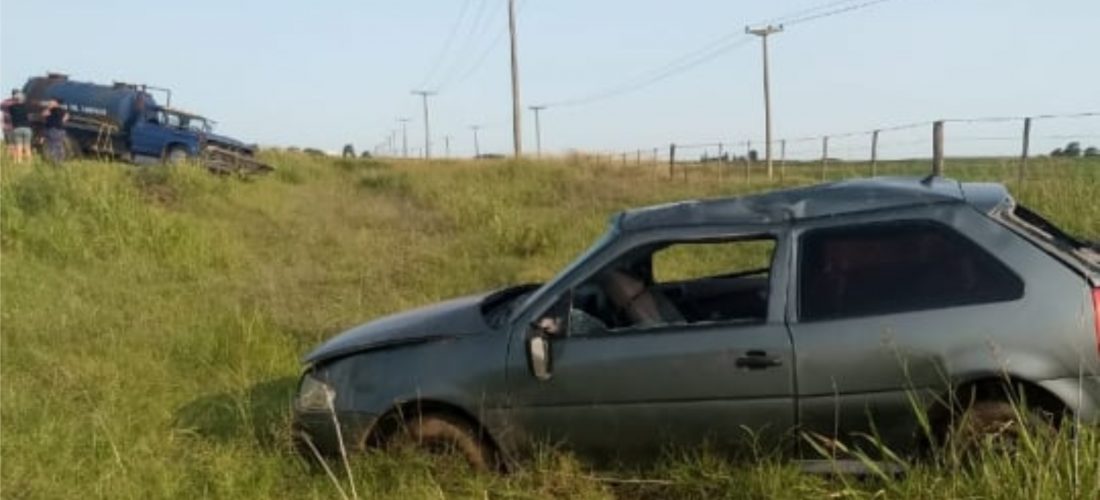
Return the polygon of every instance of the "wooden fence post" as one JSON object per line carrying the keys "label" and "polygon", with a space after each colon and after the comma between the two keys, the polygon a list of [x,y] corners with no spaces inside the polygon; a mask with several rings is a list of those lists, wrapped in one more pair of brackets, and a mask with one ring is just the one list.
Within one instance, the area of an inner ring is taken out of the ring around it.
{"label": "wooden fence post", "polygon": [[829,136],[824,136],[822,143],[822,153],[820,173],[821,180],[824,181],[826,180],[826,170],[828,159],[828,152]]}
{"label": "wooden fence post", "polygon": [[676,147],[675,143],[670,143],[669,150],[669,177],[671,180],[674,176],[674,169],[675,159]]}
{"label": "wooden fence post", "polygon": [[688,160],[682,168],[683,176],[684,181],[687,182],[688,181],[689,171],[689,166],[691,162],[689,158]]}
{"label": "wooden fence post", "polygon": [[941,119],[933,123],[933,156],[932,175],[938,176],[942,176],[944,171],[944,123]]}
{"label": "wooden fence post", "polygon": [[745,182],[749,183],[751,179],[751,163],[750,159],[751,147],[751,141],[746,141],[746,154],[744,158],[744,166],[745,164],[744,174]]}
{"label": "wooden fence post", "polygon": [[871,155],[871,177],[877,176],[877,156],[879,133],[881,132],[878,130],[874,130],[872,134]]}
{"label": "wooden fence post", "polygon": [[1029,154],[1031,125],[1032,118],[1026,117],[1024,120],[1021,160],[1019,165],[1017,179],[1017,185],[1022,186],[1024,182],[1026,173],[1025,172],[1027,167]]}

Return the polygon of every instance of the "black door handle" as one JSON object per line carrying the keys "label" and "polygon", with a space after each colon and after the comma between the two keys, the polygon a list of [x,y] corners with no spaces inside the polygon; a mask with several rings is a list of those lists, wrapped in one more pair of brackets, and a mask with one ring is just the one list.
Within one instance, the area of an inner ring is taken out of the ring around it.
{"label": "black door handle", "polygon": [[782,365],[782,361],[777,357],[769,357],[765,351],[755,350],[751,350],[746,352],[744,356],[737,358],[735,363],[736,367],[751,370],[757,370],[780,366]]}

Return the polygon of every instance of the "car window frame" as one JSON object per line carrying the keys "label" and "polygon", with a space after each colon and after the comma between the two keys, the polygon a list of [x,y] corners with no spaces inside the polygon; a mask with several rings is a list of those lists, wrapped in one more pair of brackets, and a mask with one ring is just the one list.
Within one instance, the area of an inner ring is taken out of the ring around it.
{"label": "car window frame", "polygon": [[[946,309],[954,309],[962,307],[973,307],[1019,301],[1026,297],[1027,283],[1018,272],[983,245],[955,227],[933,216],[921,215],[907,215],[903,217],[850,220],[844,222],[800,228],[792,237],[792,264],[793,270],[789,290],[788,303],[792,305],[792,313],[787,316],[793,322],[809,324],[872,318],[903,314],[917,314]],[[949,233],[949,238],[965,241],[1020,284],[1019,295],[1011,299],[962,303],[891,311],[806,319],[803,313],[803,299],[802,295],[805,257],[804,244],[808,237],[818,233],[860,227],[887,226],[900,224],[913,224],[934,227]]]}
{"label": "car window frame", "polygon": [[[648,326],[634,326],[615,329],[609,328],[606,332],[590,335],[573,335],[571,329],[560,338],[588,339],[676,333],[704,328],[727,327],[749,327],[765,325],[775,321],[783,321],[783,309],[775,307],[775,301],[786,301],[786,290],[777,290],[778,285],[784,285],[789,282],[786,272],[779,272],[778,266],[786,266],[788,253],[783,246],[789,241],[788,233],[782,229],[771,227],[759,227],[755,230],[718,234],[708,234],[700,236],[691,236],[644,238],[635,243],[616,248],[612,254],[605,257],[599,265],[586,270],[573,280],[567,290],[574,293],[576,288],[604,270],[619,258],[642,247],[665,243],[665,248],[678,244],[732,243],[740,241],[757,241],[766,240],[774,242],[768,274],[766,314],[764,318],[756,320],[737,319],[678,323],[670,323]],[[546,314],[553,306],[551,303],[538,317]],[[781,257],[786,262],[780,263]]]}

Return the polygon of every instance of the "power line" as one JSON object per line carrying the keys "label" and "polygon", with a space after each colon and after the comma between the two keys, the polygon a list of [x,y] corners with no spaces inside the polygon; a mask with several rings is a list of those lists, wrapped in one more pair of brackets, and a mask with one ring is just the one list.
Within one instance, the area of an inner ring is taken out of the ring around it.
{"label": "power line", "polygon": [[783,24],[795,19],[815,14],[828,9],[832,9],[844,4],[849,4],[861,0],[838,0],[793,12],[782,16],[769,19],[756,24],[764,25],[767,24]]}
{"label": "power line", "polygon": [[[508,32],[506,29],[498,32],[496,37],[494,37],[469,67],[457,77],[440,85],[441,90],[445,85],[454,84],[459,84],[465,81],[479,70],[492,52],[504,40],[505,36]],[[516,9],[516,16],[521,15],[526,4],[526,0],[521,0]]]}
{"label": "power line", "polygon": [[783,24],[786,26],[792,26],[803,23],[820,19],[834,16],[866,8],[891,1],[892,0],[872,0],[868,1],[813,14],[808,14],[804,16],[785,21]]}
{"label": "power line", "polygon": [[457,48],[454,52],[455,56],[447,66],[447,70],[442,73],[435,83],[434,88],[440,88],[446,84],[463,65],[463,59],[461,55],[474,49],[483,35],[483,26],[489,26],[482,21],[486,19],[485,14],[490,0],[478,0],[478,6],[472,18],[468,29],[465,35],[456,46]]}
{"label": "power line", "polygon": [[[621,84],[607,88],[603,90],[579,97],[549,102],[548,107],[563,107],[584,105],[612,98],[641,89],[694,68],[732,50],[748,43],[752,39],[741,32],[730,32],[703,46],[675,59],[661,67],[642,74]],[[872,0],[851,4],[852,0],[846,0],[829,3],[783,16],[775,19],[786,20],[785,25],[792,25],[841,14],[865,8],[892,0]]]}
{"label": "power line", "polygon": [[608,99],[639,90],[692,69],[732,50],[746,45],[752,41],[751,37],[742,33],[737,33],[738,39],[730,40],[731,34],[723,37],[724,41],[710,44],[708,50],[697,50],[685,57],[681,57],[653,71],[649,71],[623,83],[603,90],[579,97],[551,102],[546,105],[550,107],[565,107],[578,106]]}
{"label": "power line", "polygon": [[427,88],[433,77],[439,70],[443,62],[453,46],[452,42],[457,34],[461,25],[462,25],[467,11],[473,0],[465,0],[462,4],[457,18],[452,25],[443,45],[436,57],[427,74],[419,87],[422,88]]}

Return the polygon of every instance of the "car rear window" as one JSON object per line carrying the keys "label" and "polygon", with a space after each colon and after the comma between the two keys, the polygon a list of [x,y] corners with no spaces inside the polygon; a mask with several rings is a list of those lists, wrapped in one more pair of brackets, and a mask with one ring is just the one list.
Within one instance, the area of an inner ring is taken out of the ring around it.
{"label": "car rear window", "polygon": [[809,321],[876,315],[1014,300],[1023,296],[1024,284],[1010,269],[983,249],[951,228],[931,221],[899,221],[813,230],[801,237],[799,302],[800,320]]}

